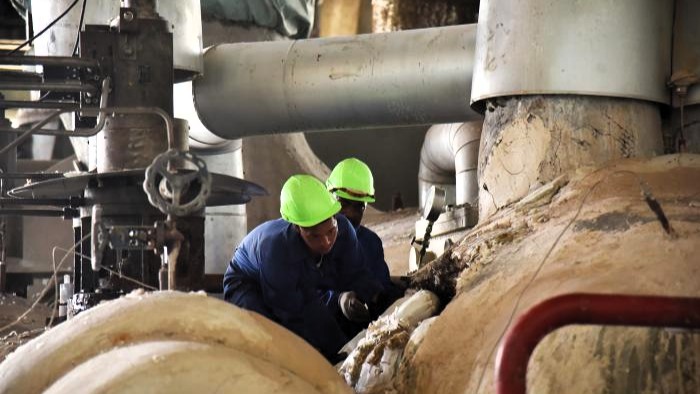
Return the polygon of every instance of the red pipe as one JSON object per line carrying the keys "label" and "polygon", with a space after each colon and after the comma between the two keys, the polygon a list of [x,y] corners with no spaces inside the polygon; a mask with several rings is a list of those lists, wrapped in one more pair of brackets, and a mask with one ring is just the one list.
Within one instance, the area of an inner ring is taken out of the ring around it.
{"label": "red pipe", "polygon": [[566,325],[579,324],[685,328],[700,328],[700,298],[664,297],[646,296],[589,294],[579,293],[559,296],[543,301],[525,312],[509,330],[501,344],[496,359],[496,390],[498,394],[524,394],[526,390],[526,374],[528,361],[537,344],[548,334],[556,329]]}

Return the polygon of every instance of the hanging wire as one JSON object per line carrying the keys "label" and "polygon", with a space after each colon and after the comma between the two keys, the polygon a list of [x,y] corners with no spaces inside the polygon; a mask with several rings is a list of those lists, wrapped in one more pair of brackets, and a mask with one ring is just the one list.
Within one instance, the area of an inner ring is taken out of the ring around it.
{"label": "hanging wire", "polygon": [[[144,283],[134,278],[132,278],[121,273],[113,270],[103,265],[100,265],[99,268],[103,269],[113,274],[118,276],[118,277],[139,285],[150,290],[156,291],[160,289]],[[76,255],[91,262],[91,258],[83,254],[76,252],[72,252]],[[65,249],[59,247],[55,247],[55,249],[63,251],[70,253]]]}
{"label": "hanging wire", "polygon": [[80,34],[84,20],[85,11],[86,7],[86,0],[83,0],[80,18],[77,31],[76,36],[75,44],[72,52],[72,56],[76,56],[77,54],[79,44],[80,40]]}
{"label": "hanging wire", "polygon": [[79,0],[74,0],[72,4],[61,14],[38,33],[31,38],[20,45],[10,52],[8,55],[12,55],[16,53],[21,49],[26,46],[32,43],[33,41],[44,33],[64,17],[67,13],[71,11],[73,7],[77,4]]}
{"label": "hanging wire", "polygon": [[68,254],[67,252],[56,267],[52,276],[47,284],[43,289],[37,298],[27,310],[14,321],[0,328],[0,333],[20,323],[27,315],[33,311],[36,306],[46,294],[48,290],[51,286],[51,281],[56,279],[57,271],[62,267],[66,260],[69,255],[83,242],[90,237],[90,234],[87,234],[76,243],[72,247],[68,249]]}

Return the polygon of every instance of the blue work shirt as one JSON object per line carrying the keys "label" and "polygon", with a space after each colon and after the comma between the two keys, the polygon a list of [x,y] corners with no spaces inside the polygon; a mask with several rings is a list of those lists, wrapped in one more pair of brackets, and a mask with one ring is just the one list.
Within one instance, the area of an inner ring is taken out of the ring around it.
{"label": "blue work shirt", "polygon": [[224,296],[226,300],[244,308],[256,311],[276,321],[297,334],[318,349],[328,358],[332,358],[347,340],[332,314],[320,301],[318,291],[355,291],[361,300],[368,302],[381,290],[381,286],[365,268],[354,228],[344,216],[336,215],[338,230],[336,241],[329,253],[323,255],[321,261],[315,261],[294,225],[281,219],[265,222],[248,234],[236,250],[224,276]]}
{"label": "blue work shirt", "polygon": [[[384,308],[388,306],[403,295],[403,291],[392,282],[389,269],[384,257],[384,253],[383,244],[380,238],[376,233],[364,226],[360,225],[356,230],[356,234],[363,258],[366,267],[373,277],[382,285],[383,299],[382,305],[377,305],[379,310],[373,309],[374,315],[382,314]],[[339,312],[338,301],[339,293],[335,291],[326,291],[321,294],[321,300],[329,307],[338,313]]]}
{"label": "blue work shirt", "polygon": [[384,291],[389,292],[394,291],[394,284],[391,282],[389,269],[384,257],[383,243],[376,233],[364,226],[360,225],[356,230],[356,234],[367,268],[375,278],[382,284]]}

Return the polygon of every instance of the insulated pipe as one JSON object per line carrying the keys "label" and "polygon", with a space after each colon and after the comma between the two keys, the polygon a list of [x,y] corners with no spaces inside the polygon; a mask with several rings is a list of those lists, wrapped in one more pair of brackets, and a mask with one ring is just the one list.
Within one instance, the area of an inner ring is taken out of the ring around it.
{"label": "insulated pipe", "polygon": [[185,82],[174,84],[173,92],[174,102],[174,112],[177,117],[187,119],[189,126],[189,145],[191,150],[198,154],[216,154],[230,152],[240,146],[240,141],[237,142],[224,139],[217,136],[212,133],[202,124],[195,110],[192,95],[192,81]]}
{"label": "insulated pipe", "polygon": [[[185,342],[223,352],[228,366],[238,366],[229,370],[229,376],[236,384],[213,379],[212,387],[202,386],[201,391],[212,392],[219,388],[237,387],[241,392],[266,392],[262,390],[255,391],[256,380],[271,376],[267,367],[255,371],[240,365],[251,357],[275,367],[279,382],[285,382],[290,374],[306,382],[321,393],[347,394],[352,392],[333,368],[318,352],[302,339],[279,325],[259,315],[204,294],[173,292],[142,293],[136,291],[118,299],[98,305],[55,327],[18,349],[0,364],[0,393],[15,393],[64,392],[72,393],[82,384],[81,393],[130,392],[161,392],[158,388],[174,386],[163,383],[172,379],[186,384],[193,364],[184,365],[167,357],[168,348],[179,353],[177,345],[161,348],[165,353],[150,347],[150,364],[160,364],[162,368],[150,369],[153,375],[147,384],[135,390],[129,390],[132,377],[139,374],[145,366],[138,360],[123,355],[139,353],[139,346],[158,346],[169,341]],[[199,363],[200,370],[192,380],[202,382],[196,377],[207,374],[208,365]],[[114,363],[113,371],[95,370],[107,364],[110,359]],[[111,353],[119,348],[130,349],[126,354]],[[96,379],[87,379],[84,373],[92,373],[100,377]],[[248,387],[240,387],[240,381],[249,382]],[[216,376],[220,376],[219,368],[215,366]],[[191,392],[183,388],[174,392]],[[267,392],[287,392],[279,389]],[[103,383],[115,386],[104,388]],[[100,356],[110,354],[107,360]],[[217,361],[225,361],[215,357],[211,358]],[[199,361],[204,357],[194,356]]]}
{"label": "insulated pipe", "polygon": [[556,329],[567,325],[580,324],[610,325],[648,327],[700,328],[700,298],[589,294],[567,294],[548,299],[533,307],[523,314],[514,326],[510,328],[499,348],[496,360],[496,391],[500,394],[524,394],[526,390],[526,376],[528,360],[538,343],[548,334]]}
{"label": "insulated pipe", "polygon": [[[455,184],[455,193],[454,204],[461,205],[466,203],[475,204],[478,198],[477,166],[479,146],[482,124],[482,120],[463,123],[441,124],[432,126],[427,133],[421,151],[419,171],[420,206],[424,203],[424,196],[431,185]],[[452,202],[448,197],[448,204]]]}
{"label": "insulated pipe", "polygon": [[204,74],[193,82],[195,108],[203,124],[220,138],[231,139],[254,135],[303,131],[314,131],[457,122],[477,119],[478,115],[469,108],[476,25],[466,25],[344,37],[255,43],[220,44],[208,49],[204,56]]}
{"label": "insulated pipe", "polygon": [[668,104],[670,96],[666,83],[671,70],[671,49],[673,2],[652,0],[590,0],[581,2],[542,0],[483,0],[480,5],[471,101],[473,105],[483,110],[486,98],[539,94],[582,95],[628,98]]}

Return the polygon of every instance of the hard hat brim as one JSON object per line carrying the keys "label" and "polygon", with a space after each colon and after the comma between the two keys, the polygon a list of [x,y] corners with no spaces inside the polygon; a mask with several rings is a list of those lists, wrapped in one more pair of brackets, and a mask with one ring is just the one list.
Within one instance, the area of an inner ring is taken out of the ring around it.
{"label": "hard hat brim", "polygon": [[368,203],[373,203],[375,202],[375,198],[371,196],[367,196],[361,197],[354,196],[341,190],[336,190],[332,192],[338,197],[345,199],[354,201],[358,201]]}
{"label": "hard hat brim", "polygon": [[312,220],[308,220],[304,221],[291,218],[283,214],[282,217],[285,220],[291,223],[305,228],[312,227],[321,223],[330,218],[336,214],[341,211],[341,204],[337,201],[332,204],[324,215],[319,215],[319,217]]}

